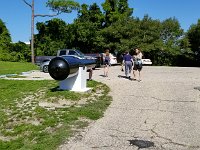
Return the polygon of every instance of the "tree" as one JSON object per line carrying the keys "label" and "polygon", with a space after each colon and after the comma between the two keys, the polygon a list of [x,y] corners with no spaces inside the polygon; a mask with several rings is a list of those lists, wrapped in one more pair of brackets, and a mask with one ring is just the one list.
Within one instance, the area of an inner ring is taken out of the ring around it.
{"label": "tree", "polygon": [[99,29],[100,28],[101,30],[104,21],[105,19],[103,14],[99,6],[95,3],[93,3],[93,4],[89,6],[89,11],[88,9],[89,15],[89,21],[97,25]]}
{"label": "tree", "polygon": [[31,55],[30,51],[30,47],[29,46],[31,45],[24,44],[26,43],[20,41],[16,43],[14,43],[12,44],[9,52],[10,52],[10,55],[11,57],[9,61],[13,61],[17,62],[21,61],[22,62],[27,61],[25,62],[30,61],[31,61],[30,57]]}
{"label": "tree", "polygon": [[80,9],[78,12],[78,17],[75,21],[73,25],[70,26],[73,27],[74,35],[74,40],[73,47],[75,47],[79,49],[83,52],[85,52],[87,53],[91,51],[96,52],[98,52],[101,46],[100,47],[101,44],[100,39],[98,34],[101,29],[103,28],[104,16],[99,6],[95,3],[94,3],[91,5],[82,4]]}
{"label": "tree", "polygon": [[126,17],[130,17],[131,16],[133,12],[133,8],[129,8],[128,4],[128,0],[119,0],[118,5],[118,12],[124,16]]}
{"label": "tree", "polygon": [[198,65],[200,65],[200,18],[197,23],[198,24],[195,24],[191,25],[187,33],[187,37],[188,37],[190,43],[190,47],[193,52],[194,52],[196,61],[197,61]]}
{"label": "tree", "polygon": [[7,28],[6,27],[5,23],[0,19],[0,48],[3,49],[7,49],[7,45],[11,43],[11,37],[9,32]]}
{"label": "tree", "polygon": [[176,46],[178,44],[177,42],[183,34],[183,29],[181,29],[180,24],[176,18],[171,18],[164,20],[162,23],[162,29],[161,38],[165,44],[169,44],[172,43]]}
{"label": "tree", "polygon": [[[160,39],[161,30],[162,26],[160,21],[158,20],[154,20],[150,17],[147,15],[145,15],[142,20],[137,23],[138,25],[138,31],[136,35],[139,36],[136,38],[140,39],[140,44],[138,46],[142,48],[144,52],[145,51],[150,51],[159,47],[154,47],[157,46],[159,46],[154,43],[156,42],[157,44]],[[158,48],[162,49],[161,48],[161,47]]]}
{"label": "tree", "polygon": [[105,0],[105,1],[102,5],[103,9],[105,12],[105,26],[107,27],[111,25],[115,22],[119,20],[124,20],[125,18],[125,20],[131,16],[133,12],[133,8],[129,8],[128,4],[128,0]]}
{"label": "tree", "polygon": [[7,28],[6,27],[5,23],[0,19],[0,60],[3,60],[7,58],[6,56],[9,54],[9,48],[11,44],[11,37],[9,32]]}
{"label": "tree", "polygon": [[63,20],[55,18],[54,19],[44,22],[46,23],[41,23],[41,22],[36,24],[36,27],[39,33],[35,36],[35,46],[37,55],[55,55],[57,49],[61,49],[66,47],[65,41],[67,37],[68,33],[66,29],[66,24]]}
{"label": "tree", "polygon": [[76,10],[79,6],[79,4],[78,3],[73,1],[74,0],[48,0],[47,4],[47,8],[48,7],[53,11],[58,13],[52,15],[44,14],[35,14],[34,9],[35,11],[34,6],[34,0],[32,0],[32,3],[27,2],[27,0],[22,0],[24,3],[30,7],[32,11],[31,20],[31,59],[33,64],[34,62],[34,21],[35,17],[51,17],[56,16],[63,12],[65,13],[69,13],[73,11],[71,10]]}

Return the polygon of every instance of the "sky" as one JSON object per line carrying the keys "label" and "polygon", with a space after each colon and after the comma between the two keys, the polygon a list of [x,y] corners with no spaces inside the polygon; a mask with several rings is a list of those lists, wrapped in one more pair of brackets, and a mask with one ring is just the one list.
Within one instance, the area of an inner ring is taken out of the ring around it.
{"label": "sky", "polygon": [[[129,7],[134,8],[133,15],[134,17],[138,17],[142,19],[147,13],[152,19],[158,19],[161,21],[171,17],[175,17],[180,22],[181,28],[187,31],[192,24],[197,24],[198,19],[200,19],[200,10],[199,8],[200,4],[200,0],[129,0]],[[0,18],[5,24],[11,35],[12,42],[17,42],[19,41],[26,42],[30,41],[31,29],[31,9],[21,0],[0,0]],[[53,14],[46,6],[47,0],[35,0],[35,14]],[[66,23],[72,23],[77,16],[77,12],[73,12],[69,14],[62,14],[56,17],[68,22]],[[81,4],[84,3],[89,5],[93,3],[97,3],[100,7],[105,0],[75,0]],[[48,20],[53,19],[48,17],[35,17],[35,23],[40,22],[44,22]],[[31,3],[31,0],[26,0],[26,1]],[[35,28],[35,34],[37,31]]]}

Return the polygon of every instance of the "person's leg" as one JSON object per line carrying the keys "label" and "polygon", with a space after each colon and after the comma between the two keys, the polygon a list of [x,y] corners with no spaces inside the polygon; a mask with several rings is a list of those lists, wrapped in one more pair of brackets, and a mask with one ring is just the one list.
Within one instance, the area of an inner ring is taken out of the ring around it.
{"label": "person's leg", "polygon": [[130,78],[131,78],[130,73],[131,73],[131,69],[132,65],[131,62],[127,62],[127,77]]}
{"label": "person's leg", "polygon": [[104,76],[107,77],[108,75],[108,66],[109,65],[105,64],[104,69]]}
{"label": "person's leg", "polygon": [[123,66],[123,62],[121,65],[121,71],[124,71]]}
{"label": "person's leg", "polygon": [[108,66],[106,64],[105,71],[105,77],[107,77],[107,68]]}
{"label": "person's leg", "polygon": [[136,74],[137,68],[136,70],[136,65],[134,65],[133,68],[133,80],[136,80]]}
{"label": "person's leg", "polygon": [[132,66],[132,62],[130,62],[129,65],[129,76],[131,77]]}
{"label": "person's leg", "polygon": [[139,69],[138,73],[139,71],[139,77],[138,81],[141,81],[141,71]]}
{"label": "person's leg", "polygon": [[109,67],[109,65],[107,65],[107,68],[106,77],[108,77]]}
{"label": "person's leg", "polygon": [[106,64],[104,64],[104,78],[106,75]]}
{"label": "person's leg", "polygon": [[89,80],[93,80],[92,79],[93,70],[91,68],[89,71]]}
{"label": "person's leg", "polygon": [[137,70],[139,71],[139,81],[141,81],[141,69]]}
{"label": "person's leg", "polygon": [[128,64],[129,63],[125,62],[125,74],[127,78],[128,76]]}
{"label": "person's leg", "polygon": [[136,80],[136,71],[138,70],[133,70],[133,80]]}

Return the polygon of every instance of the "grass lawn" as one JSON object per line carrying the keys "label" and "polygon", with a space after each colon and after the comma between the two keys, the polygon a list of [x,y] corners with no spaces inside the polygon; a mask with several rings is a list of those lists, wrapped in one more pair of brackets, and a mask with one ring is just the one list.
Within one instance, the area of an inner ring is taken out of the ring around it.
{"label": "grass lawn", "polygon": [[[71,136],[76,128],[82,128],[88,125],[88,121],[98,119],[103,116],[103,113],[110,103],[112,98],[108,96],[109,88],[104,84],[93,81],[88,81],[88,86],[93,88],[92,92],[88,93],[76,93],[68,91],[61,91],[57,90],[58,83],[55,81],[30,81],[6,80],[0,79],[0,99],[1,103],[0,108],[0,150],[54,150],[66,140],[70,136]],[[0,62],[0,68],[3,66],[4,68],[0,70],[0,74],[11,73],[18,73],[36,68],[35,66],[23,63],[13,69],[9,69],[4,66],[11,66],[16,64]],[[22,69],[19,67],[21,65]]]}
{"label": "grass lawn", "polygon": [[35,65],[31,63],[23,62],[10,62],[0,61],[0,75],[9,74],[18,74],[22,72],[33,70],[38,70],[38,66]]}

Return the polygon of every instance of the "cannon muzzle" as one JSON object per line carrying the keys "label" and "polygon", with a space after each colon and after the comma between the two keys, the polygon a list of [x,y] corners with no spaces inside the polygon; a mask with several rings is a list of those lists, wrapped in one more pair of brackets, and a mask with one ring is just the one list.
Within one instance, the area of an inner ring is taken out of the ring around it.
{"label": "cannon muzzle", "polygon": [[79,65],[79,63],[77,63],[74,61],[70,59],[67,60],[62,57],[57,57],[55,58],[54,58],[50,61],[48,69],[50,75],[53,79],[58,80],[63,80],[69,77],[70,76],[74,75],[78,73]]}

